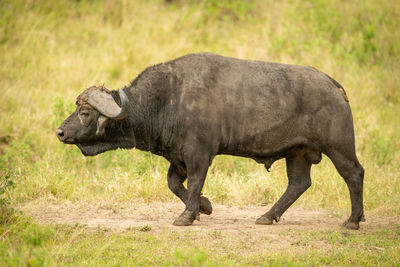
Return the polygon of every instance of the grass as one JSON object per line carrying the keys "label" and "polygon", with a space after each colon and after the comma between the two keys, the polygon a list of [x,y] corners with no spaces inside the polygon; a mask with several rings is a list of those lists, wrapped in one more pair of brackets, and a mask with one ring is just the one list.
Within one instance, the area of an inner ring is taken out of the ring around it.
{"label": "grass", "polygon": [[400,260],[400,228],[368,232],[359,232],[339,230],[335,231],[290,231],[281,233],[280,238],[288,243],[283,246],[278,241],[266,236],[253,237],[244,235],[240,238],[235,235],[213,231],[195,232],[190,230],[180,231],[157,231],[136,229],[128,230],[123,233],[113,233],[104,228],[96,231],[89,231],[83,226],[66,226],[60,225],[40,226],[22,215],[9,229],[0,228],[1,241],[0,246],[0,264],[15,266],[25,265],[32,266],[147,266],[234,266],[241,265],[273,266],[348,265],[371,266],[381,265],[388,266],[395,266]]}
{"label": "grass", "polygon": [[[400,75],[400,35],[399,28],[400,5],[397,0],[379,1],[288,1],[183,0],[169,1],[154,0],[146,1],[46,1],[3,0],[0,6],[0,178],[11,174],[14,187],[7,188],[7,205],[15,205],[32,200],[60,202],[77,201],[119,203],[130,201],[167,201],[176,199],[167,187],[166,178],[168,163],[162,158],[138,150],[108,152],[94,158],[84,158],[77,148],[60,144],[55,136],[55,129],[73,109],[76,96],[85,88],[94,84],[104,84],[109,88],[116,89],[126,85],[147,66],[193,52],[208,51],[228,56],[314,66],[334,77],[345,87],[353,111],[358,155],[366,171],[364,194],[366,215],[394,215],[400,213],[400,142],[398,136],[400,129]],[[258,265],[265,261],[267,265],[324,264],[351,264],[352,256],[359,265],[378,263],[385,265],[399,263],[399,248],[395,229],[355,236],[355,245],[340,243],[340,249],[312,247],[310,253],[298,246],[285,256],[263,250],[250,256],[236,256],[231,252],[221,252],[216,244],[209,247],[205,242],[197,246],[186,237],[173,249],[167,251],[167,240],[173,233],[162,232],[160,237],[143,232],[116,234],[86,232],[61,226],[42,226],[16,215],[23,222],[7,222],[2,229],[17,229],[2,236],[1,247],[2,258],[7,265],[54,265],[57,261],[72,265],[126,265],[129,259],[137,264],[194,265],[202,263],[213,265]],[[218,156],[210,169],[203,193],[214,202],[238,205],[273,203],[282,195],[287,183],[284,161],[274,163],[270,174],[263,167],[248,159]],[[325,159],[312,169],[313,185],[294,205],[348,212],[350,204],[347,188],[329,160]],[[132,244],[136,237],[138,244],[145,244],[153,252],[163,251],[157,259],[152,252],[129,251],[118,244]],[[386,240],[394,246],[384,245],[385,251],[376,251],[362,245],[370,239],[379,242]],[[29,236],[43,235],[43,240],[36,244]],[[140,253],[148,254],[149,261],[136,259]],[[326,233],[316,233],[326,242]],[[312,233],[306,232],[304,238],[311,238]]]}

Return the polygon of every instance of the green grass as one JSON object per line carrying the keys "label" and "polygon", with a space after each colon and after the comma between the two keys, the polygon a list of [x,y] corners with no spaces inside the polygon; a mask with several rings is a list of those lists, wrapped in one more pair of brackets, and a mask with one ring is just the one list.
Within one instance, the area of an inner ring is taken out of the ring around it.
{"label": "green grass", "polygon": [[90,231],[81,226],[67,226],[59,225],[41,226],[22,216],[8,228],[0,227],[0,264],[15,266],[147,266],[233,266],[241,265],[252,266],[299,266],[321,265],[394,266],[400,262],[400,228],[368,232],[358,232],[341,230],[333,231],[290,231],[281,233],[280,238],[286,240],[287,244],[283,246],[277,246],[279,241],[272,239],[268,236],[249,237],[244,233],[239,236],[214,231],[198,232],[189,230],[179,231],[162,230],[157,232],[150,230],[133,229],[120,233],[113,233],[105,229]]}
{"label": "green grass", "polygon": [[[14,205],[32,200],[61,202],[74,201],[121,203],[128,201],[167,201],[176,199],[167,187],[166,178],[168,163],[162,158],[138,150],[108,152],[93,158],[84,158],[76,147],[62,145],[55,136],[55,130],[73,109],[76,96],[88,86],[105,83],[108,88],[116,89],[126,85],[147,66],[193,52],[208,51],[228,56],[314,66],[335,78],[345,87],[353,111],[358,157],[366,170],[364,193],[366,215],[394,215],[400,213],[400,115],[400,44],[399,18],[400,6],[397,0],[379,1],[304,1],[296,0],[274,1],[196,0],[186,1],[99,1],[3,0],[0,6],[0,178],[12,174],[13,188],[7,188],[7,203]],[[149,260],[135,258],[137,263],[196,265],[200,261],[214,265],[247,264],[331,264],[351,264],[353,256],[359,265],[378,263],[384,265],[399,264],[399,246],[391,237],[397,233],[390,230],[357,236],[355,245],[341,244],[338,250],[314,247],[310,253],[297,248],[285,256],[264,251],[250,256],[234,256],[233,252],[214,254],[215,246],[189,244],[188,238],[166,253],[168,232],[159,236],[140,232],[120,234],[93,233],[55,226],[44,227],[28,221],[17,224],[9,223],[2,227],[19,229],[18,233],[2,238],[1,249],[7,265],[25,265],[32,259],[32,265],[51,265],[59,260],[66,264],[123,265],[140,253],[120,247],[119,242],[126,244],[137,238],[140,245],[154,242],[149,251],[163,251],[158,258],[147,252]],[[283,192],[287,183],[284,161],[274,163],[271,173],[249,159],[219,156],[211,166],[203,193],[214,202],[237,205],[274,203]],[[349,213],[350,203],[347,187],[328,159],[324,158],[312,171],[313,186],[294,204]],[[391,242],[395,245],[377,253],[362,245],[368,238]],[[38,245],[28,237],[33,234],[45,235]],[[92,250],[87,247],[94,243]]]}

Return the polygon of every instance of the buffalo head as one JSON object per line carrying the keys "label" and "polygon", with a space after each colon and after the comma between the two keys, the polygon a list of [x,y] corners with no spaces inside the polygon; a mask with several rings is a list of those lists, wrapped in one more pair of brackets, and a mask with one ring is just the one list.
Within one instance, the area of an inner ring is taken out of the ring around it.
{"label": "buffalo head", "polygon": [[79,95],[76,102],[77,108],[62,124],[57,130],[56,134],[59,140],[67,144],[73,144],[77,145],[85,156],[92,156],[108,150],[119,148],[129,148],[133,147],[132,142],[132,136],[129,136],[126,125],[123,121],[128,115],[130,105],[127,97],[125,93],[122,89],[118,91],[121,102],[121,108],[116,102],[109,91],[103,86],[98,87],[92,86]]}

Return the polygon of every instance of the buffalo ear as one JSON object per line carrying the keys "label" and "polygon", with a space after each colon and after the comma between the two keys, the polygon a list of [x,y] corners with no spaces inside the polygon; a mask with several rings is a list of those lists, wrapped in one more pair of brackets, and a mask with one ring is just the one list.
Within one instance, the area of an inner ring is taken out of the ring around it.
{"label": "buffalo ear", "polygon": [[107,124],[108,120],[108,118],[102,115],[100,115],[97,122],[97,128],[96,135],[101,136],[102,134],[103,136],[105,132],[105,128]]}

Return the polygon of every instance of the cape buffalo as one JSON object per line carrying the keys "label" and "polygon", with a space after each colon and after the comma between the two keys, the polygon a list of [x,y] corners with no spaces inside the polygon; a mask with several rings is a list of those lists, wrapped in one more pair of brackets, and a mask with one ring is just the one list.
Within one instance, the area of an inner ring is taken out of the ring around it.
{"label": "cape buffalo", "polygon": [[[251,158],[269,168],[274,161],[285,157],[289,182],[286,191],[272,208],[258,219],[255,223],[268,225],[278,221],[282,215],[300,195],[311,186],[310,165],[320,163],[322,153],[328,156],[347,184],[351,200],[351,215],[344,225],[348,229],[359,229],[359,221],[364,221],[363,202],[363,184],[364,170],[356,157],[352,114],[345,91],[339,83],[324,73],[312,67],[236,59],[207,53],[187,55],[146,69],[127,87],[112,92],[101,86],[92,86],[79,95],[76,102],[77,108],[56,131],[59,140],[67,144],[76,144],[86,157],[119,148],[137,148],[165,157],[170,163],[167,177],[169,189],[187,205],[184,211],[174,222],[176,226],[191,225],[200,213],[211,214],[212,208],[210,201],[201,194],[208,169],[214,157],[219,154],[225,154]],[[188,178],[187,189],[182,184]]]}

